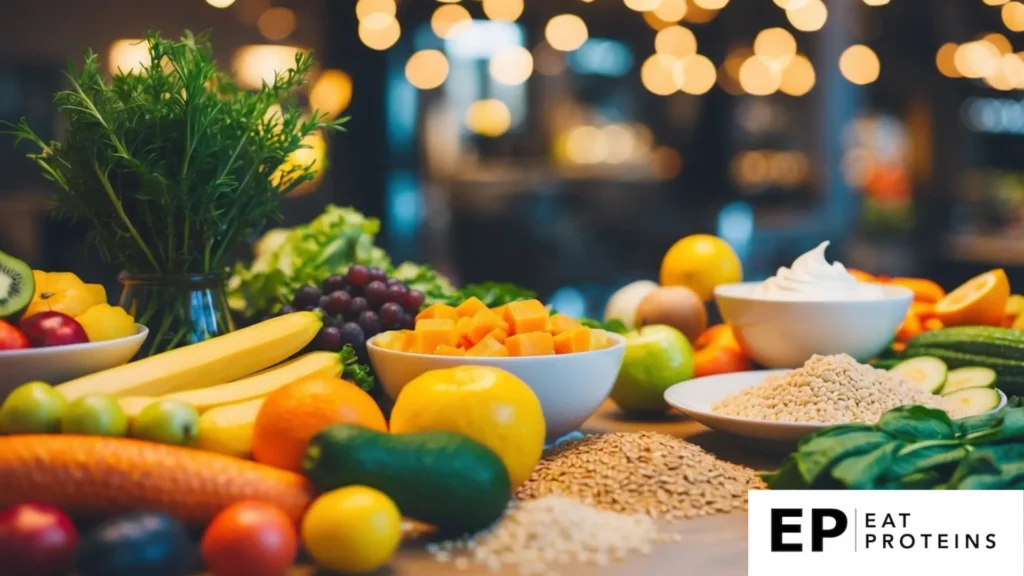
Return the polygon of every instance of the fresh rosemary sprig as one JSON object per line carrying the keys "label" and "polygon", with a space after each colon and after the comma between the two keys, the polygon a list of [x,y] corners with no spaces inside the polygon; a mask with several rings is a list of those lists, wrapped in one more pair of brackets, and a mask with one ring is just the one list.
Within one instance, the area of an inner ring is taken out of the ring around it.
{"label": "fresh rosemary sprig", "polygon": [[31,142],[38,150],[29,155],[56,186],[55,203],[58,215],[88,224],[90,242],[108,260],[131,272],[168,276],[225,272],[232,249],[269,220],[278,217],[279,200],[315,175],[311,165],[285,163],[290,154],[301,147],[303,138],[317,130],[339,130],[346,119],[330,121],[315,111],[307,117],[297,103],[296,92],[304,83],[313,63],[310,54],[299,53],[293,66],[255,92],[240,90],[225,73],[218,72],[207,35],[187,33],[177,41],[167,40],[152,32],[147,37],[150,59],[141,72],[121,71],[105,79],[96,54],[89,52],[80,71],[72,66],[68,74],[71,87],[54,95],[56,105],[68,128],[62,142],[44,142],[24,121],[12,129],[17,141]]}

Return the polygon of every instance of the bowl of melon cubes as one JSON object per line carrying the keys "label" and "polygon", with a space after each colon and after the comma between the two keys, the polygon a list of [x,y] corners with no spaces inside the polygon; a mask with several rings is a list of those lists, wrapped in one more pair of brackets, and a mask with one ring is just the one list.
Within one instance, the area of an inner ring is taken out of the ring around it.
{"label": "bowl of melon cubes", "polygon": [[584,326],[564,314],[552,314],[538,299],[522,300],[491,308],[473,296],[457,306],[434,304],[417,314],[414,329],[384,332],[367,341],[368,353],[377,377],[386,393],[394,400],[406,384],[427,371],[465,365],[480,365],[497,367],[508,371],[527,383],[539,398],[545,417],[548,439],[555,439],[580,427],[604,402],[614,385],[625,351],[624,339],[621,335]]}

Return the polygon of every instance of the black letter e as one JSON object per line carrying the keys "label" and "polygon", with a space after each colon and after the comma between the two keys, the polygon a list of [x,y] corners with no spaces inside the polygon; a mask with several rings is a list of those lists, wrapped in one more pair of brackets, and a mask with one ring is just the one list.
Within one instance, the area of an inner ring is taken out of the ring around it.
{"label": "black letter e", "polygon": [[782,521],[786,518],[798,518],[802,517],[802,509],[771,509],[771,552],[802,552],[802,544],[798,543],[793,543],[787,544],[782,541],[784,533],[800,533],[802,528],[798,525],[786,524]]}

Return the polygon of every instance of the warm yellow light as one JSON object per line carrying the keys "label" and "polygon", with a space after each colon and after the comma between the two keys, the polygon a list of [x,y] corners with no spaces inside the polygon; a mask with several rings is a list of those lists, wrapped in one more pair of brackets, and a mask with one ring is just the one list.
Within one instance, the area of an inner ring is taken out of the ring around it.
{"label": "warm yellow light", "polygon": [[611,164],[619,164],[625,162],[633,157],[637,150],[636,134],[627,126],[619,124],[610,124],[602,128],[603,138],[607,142],[608,150],[604,161]]}
{"label": "warm yellow light", "polygon": [[295,58],[300,49],[294,46],[274,45],[249,45],[238,48],[233,59],[233,67],[238,85],[243,88],[250,89],[259,89],[264,82],[272,85],[276,75],[294,67],[295,63]]}
{"label": "warm yellow light", "polygon": [[472,23],[472,19],[470,13],[464,7],[454,4],[446,4],[437,8],[434,12],[431,19],[431,25],[432,29],[437,36],[441,38],[449,38],[454,36],[470,27]]}
{"label": "warm yellow light", "polygon": [[483,0],[482,7],[485,15],[490,19],[496,21],[515,21],[521,16],[524,10],[524,4],[523,0]]}
{"label": "warm yellow light", "polygon": [[465,122],[468,128],[474,133],[488,137],[498,137],[506,133],[511,125],[511,112],[505,103],[497,99],[487,99],[474,102],[467,110]]}
{"label": "warm yellow light", "polygon": [[682,170],[682,158],[679,152],[675,149],[664,146],[660,146],[651,151],[651,165],[654,172],[655,176],[662,180],[669,180],[679,175]]}
{"label": "warm yellow light", "polygon": [[986,41],[993,45],[998,50],[1000,54],[1007,54],[1013,52],[1013,48],[1009,39],[1001,33],[990,33],[983,36],[982,40]]}
{"label": "warm yellow light", "polygon": [[793,27],[801,31],[810,32],[820,30],[824,25],[827,20],[828,12],[827,8],[821,0],[808,0],[797,8],[791,8],[786,11],[787,18]]}
{"label": "warm yellow light", "polygon": [[947,77],[954,78],[959,78],[963,75],[957,70],[955,60],[955,55],[957,51],[958,45],[952,42],[943,44],[937,52],[936,57],[936,65],[941,74]]}
{"label": "warm yellow light", "polygon": [[291,35],[294,31],[296,26],[296,15],[292,10],[282,7],[275,7],[267,10],[261,15],[257,23],[257,27],[260,33],[267,39],[273,41],[279,41],[284,39]]}
{"label": "warm yellow light", "polygon": [[808,3],[809,0],[773,0],[776,5],[784,10],[797,10],[801,8]]}
{"label": "warm yellow light", "polygon": [[309,98],[311,107],[324,114],[331,119],[335,118],[348,107],[351,102],[353,91],[353,86],[351,77],[343,71],[335,69],[330,69],[322,72],[317,79],[310,90]]}
{"label": "warm yellow light", "polygon": [[645,61],[641,68],[641,80],[644,87],[655,95],[666,96],[672,94],[682,89],[683,85],[683,68],[680,60],[672,56],[664,54],[654,54]]}
{"label": "warm yellow light", "polygon": [[779,90],[784,93],[791,96],[798,97],[807,93],[814,87],[816,80],[816,74],[812,64],[808,58],[801,54],[797,54],[790,62],[783,71]]}
{"label": "warm yellow light", "polygon": [[783,28],[776,27],[763,30],[756,36],[753,47],[754,53],[760,57],[778,62],[784,67],[792,58],[796,52],[797,43],[792,34]]}
{"label": "warm yellow light", "polygon": [[729,0],[691,0],[695,5],[701,8],[708,10],[719,10],[723,8],[728,4]]}
{"label": "warm yellow light", "polygon": [[739,84],[739,72],[742,65],[748,57],[752,56],[752,52],[748,49],[744,47],[738,47],[730,50],[720,67],[718,78],[720,86],[728,93],[734,95],[739,95],[744,92],[742,88]]}
{"label": "warm yellow light", "polygon": [[1005,91],[1014,90],[1018,84],[1022,76],[1021,63],[1014,53],[1010,55],[1003,55],[994,73],[985,78],[985,83],[996,90]]}
{"label": "warm yellow light", "polygon": [[643,17],[646,23],[654,30],[659,31],[673,25],[673,22],[668,22],[660,19],[655,12],[644,12]]}
{"label": "warm yellow light", "polygon": [[1016,32],[1024,31],[1024,4],[1017,1],[1013,1],[1003,5],[1001,9],[1001,15],[1004,25],[1010,30]]}
{"label": "warm yellow light", "polygon": [[520,46],[508,46],[499,50],[491,59],[489,63],[489,73],[498,83],[509,85],[518,85],[523,83],[531,76],[534,66],[533,57],[530,51]]}
{"label": "warm yellow light", "polygon": [[406,63],[405,74],[408,81],[418,89],[425,90],[436,88],[444,83],[449,73],[449,62],[442,51],[432,50],[421,50],[413,54]]}
{"label": "warm yellow light", "polygon": [[659,7],[663,0],[623,0],[626,7],[638,12],[643,12],[652,11]]}
{"label": "warm yellow light", "polygon": [[369,48],[380,51],[386,50],[395,44],[400,37],[401,33],[400,25],[395,17],[383,12],[378,12],[369,15],[360,22],[358,32],[360,40]]}
{"label": "warm yellow light", "polygon": [[587,27],[583,20],[578,16],[573,14],[562,14],[549,19],[545,29],[545,38],[550,45],[557,50],[565,52],[570,52],[579,48],[587,40],[589,35]]}
{"label": "warm yellow light", "polygon": [[595,164],[603,162],[607,159],[610,151],[610,144],[606,134],[599,128],[592,126],[578,126],[571,130],[566,139],[566,153],[570,161],[579,164]]}
{"label": "warm yellow light", "polygon": [[696,95],[702,95],[709,91],[714,85],[717,79],[717,74],[715,66],[707,57],[698,54],[690,56],[682,60],[682,76],[683,80],[681,90],[687,94]]}
{"label": "warm yellow light", "polygon": [[683,19],[687,15],[687,0],[662,0],[661,4],[653,10],[653,14],[662,21],[667,22],[677,22]]}
{"label": "warm yellow light", "polygon": [[124,73],[142,73],[151,60],[148,43],[141,39],[120,39],[111,44],[108,54],[108,66],[111,73],[117,73],[119,70]]}
{"label": "warm yellow light", "polygon": [[695,54],[697,50],[697,41],[692,31],[682,26],[674,25],[659,31],[655,38],[655,50],[657,53],[670,55],[679,58],[683,58]]}
{"label": "warm yellow light", "polygon": [[287,173],[291,170],[310,166],[314,174],[313,180],[302,183],[290,192],[289,196],[300,196],[313,190],[324,178],[327,153],[327,142],[323,132],[318,130],[307,135],[301,140],[301,147],[291,153],[270,177],[271,182],[278,186],[287,185],[290,179]]}
{"label": "warm yellow light", "polygon": [[1007,3],[1010,0],[983,0],[986,5],[993,6],[999,6]]}
{"label": "warm yellow light", "polygon": [[220,9],[226,8],[234,4],[235,0],[206,0],[207,4],[215,8],[222,8]]}
{"label": "warm yellow light", "polygon": [[882,6],[888,4],[891,0],[863,0],[866,5],[871,6]]}
{"label": "warm yellow light", "polygon": [[846,49],[840,57],[839,62],[840,71],[846,79],[855,84],[862,85],[869,84],[877,80],[880,72],[880,63],[878,57],[872,49],[864,45],[855,45]]}
{"label": "warm yellow light", "polygon": [[397,9],[395,0],[359,0],[355,6],[356,15],[358,20],[362,20],[375,13],[383,13],[395,17]]}
{"label": "warm yellow light", "polygon": [[738,78],[741,88],[749,94],[760,96],[772,94],[779,90],[781,83],[781,75],[775,71],[763,60],[756,56],[750,56],[740,66]]}
{"label": "warm yellow light", "polygon": [[996,73],[1000,64],[1000,55],[998,49],[988,41],[980,40],[964,43],[958,47],[954,55],[954,65],[959,74],[965,77],[977,79],[987,77]]}
{"label": "warm yellow light", "polygon": [[688,4],[688,10],[686,16],[686,21],[697,24],[703,24],[712,21],[720,11],[708,9],[694,3],[695,4]]}
{"label": "warm yellow light", "polygon": [[436,0],[440,3],[448,3],[453,4],[458,3],[462,0]]}

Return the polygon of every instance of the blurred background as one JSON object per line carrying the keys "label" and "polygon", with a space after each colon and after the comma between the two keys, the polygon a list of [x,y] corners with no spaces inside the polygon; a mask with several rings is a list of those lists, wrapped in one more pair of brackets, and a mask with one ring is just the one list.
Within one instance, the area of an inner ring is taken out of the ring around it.
{"label": "blurred background", "polygon": [[[948,289],[987,268],[1006,266],[1013,283],[1024,279],[1024,28],[1024,2],[1000,0],[449,0],[6,0],[0,4],[0,121],[26,117],[37,131],[59,139],[62,128],[50,96],[65,85],[62,71],[91,47],[111,69],[134,67],[147,51],[135,42],[150,28],[167,35],[211,29],[218,60],[244,86],[255,86],[294,60],[295,50],[313,50],[320,64],[307,93],[309,107],[351,118],[347,133],[311,138],[299,161],[318,159],[319,179],[284,202],[285,225],[306,222],[330,203],[350,205],[383,221],[382,243],[397,261],[412,259],[431,264],[458,282],[504,280],[533,288],[561,310],[581,313],[600,308],[611,291],[632,279],[656,278],[660,259],[676,239],[699,231],[720,235],[737,248],[749,279],[761,279],[826,238],[833,242],[829,256],[876,274],[929,276]],[[0,247],[43,269],[75,271],[91,281],[113,280],[116,270],[106,269],[73,224],[49,219],[49,186],[8,135],[0,137]]]}

